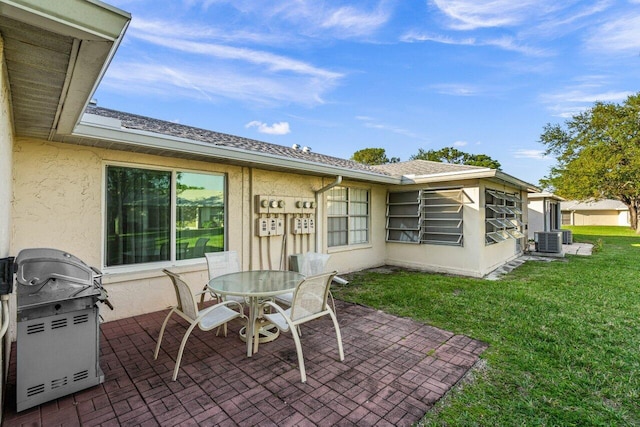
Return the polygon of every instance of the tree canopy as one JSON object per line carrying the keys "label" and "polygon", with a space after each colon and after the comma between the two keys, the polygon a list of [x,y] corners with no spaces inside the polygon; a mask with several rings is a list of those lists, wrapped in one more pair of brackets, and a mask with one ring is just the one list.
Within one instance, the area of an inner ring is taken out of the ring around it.
{"label": "tree canopy", "polygon": [[475,166],[486,167],[499,170],[501,169],[501,164],[487,155],[483,154],[469,154],[452,147],[447,147],[437,150],[429,150],[419,149],[418,153],[410,157],[411,160],[426,160],[445,163],[460,164]]}
{"label": "tree canopy", "polygon": [[564,126],[557,124],[546,124],[540,140],[547,148],[546,153],[555,155],[557,163],[550,171],[549,175],[540,181],[542,187],[555,193],[561,197],[580,200],[617,199],[629,207],[632,228],[638,232],[638,210],[640,206],[640,93],[630,96],[621,104],[597,102],[589,109],[564,122]]}
{"label": "tree canopy", "polygon": [[395,163],[399,162],[399,158],[393,156],[390,160],[387,156],[384,148],[365,148],[354,153],[351,159],[357,162],[369,165],[380,165],[390,163]]}

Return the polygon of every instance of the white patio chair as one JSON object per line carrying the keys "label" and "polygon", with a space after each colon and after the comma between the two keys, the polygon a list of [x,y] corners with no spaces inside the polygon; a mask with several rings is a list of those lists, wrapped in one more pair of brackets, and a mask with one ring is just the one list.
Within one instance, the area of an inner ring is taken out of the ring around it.
{"label": "white patio chair", "polygon": [[[227,322],[237,318],[244,318],[246,323],[247,317],[243,314],[242,305],[234,301],[226,301],[213,305],[202,310],[198,310],[194,298],[189,287],[179,275],[168,270],[164,269],[163,272],[169,276],[173,284],[177,299],[177,305],[172,307],[162,324],[154,354],[154,360],[157,359],[166,326],[170,317],[175,313],[190,323],[185,333],[181,343],[177,357],[172,379],[176,380],[184,349],[188,339],[193,330],[197,325],[201,330],[206,331],[223,326],[225,337],[227,334]],[[232,309],[234,305],[238,308],[239,312]]]}
{"label": "white patio chair", "polygon": [[[210,252],[204,254],[207,261],[209,280],[216,277],[226,274],[240,271],[241,269],[238,255],[236,251],[222,251],[220,252]],[[222,296],[210,291],[207,285],[205,285],[201,294],[200,304],[204,303],[204,300],[207,290],[212,298],[219,302],[226,301],[235,301],[244,304],[246,300],[242,297],[238,296]]]}
{"label": "white patio chair", "polygon": [[[311,276],[320,274],[325,272],[325,268],[330,256],[330,255],[313,252],[306,252],[303,256],[299,257],[300,263],[298,267],[299,272],[306,276]],[[286,306],[290,306],[293,298],[293,292],[282,294],[274,297],[276,301]],[[329,290],[329,298],[335,314],[335,302],[332,294]]]}
{"label": "white patio chair", "polygon": [[335,329],[340,361],[344,361],[344,355],[340,330],[335,314],[327,303],[330,284],[337,271],[307,277],[298,284],[294,292],[291,307],[285,310],[273,302],[268,301],[262,304],[265,308],[267,306],[276,312],[270,314],[265,312],[264,317],[284,332],[291,332],[296,346],[298,362],[301,375],[301,381],[306,383],[306,374],[298,327],[302,324],[319,318],[326,315],[331,317]]}

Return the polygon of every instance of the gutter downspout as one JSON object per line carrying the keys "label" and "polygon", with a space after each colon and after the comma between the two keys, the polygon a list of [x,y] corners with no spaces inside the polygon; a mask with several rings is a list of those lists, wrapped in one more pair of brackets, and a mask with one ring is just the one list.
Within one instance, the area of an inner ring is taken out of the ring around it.
{"label": "gutter downspout", "polygon": [[315,193],[316,199],[316,203],[318,200],[318,196],[323,193],[329,190],[338,185],[342,182],[343,177],[340,175],[338,176],[337,176],[335,181],[316,191]]}
{"label": "gutter downspout", "polygon": [[[320,227],[318,226],[319,222],[320,214],[320,196],[327,191],[341,184],[343,179],[344,178],[340,175],[336,177],[335,181],[323,187],[315,192],[316,206],[317,206],[316,213],[316,232],[315,251],[320,253],[320,239],[318,238]],[[340,277],[336,276],[332,280],[342,285],[348,284],[348,281]]]}

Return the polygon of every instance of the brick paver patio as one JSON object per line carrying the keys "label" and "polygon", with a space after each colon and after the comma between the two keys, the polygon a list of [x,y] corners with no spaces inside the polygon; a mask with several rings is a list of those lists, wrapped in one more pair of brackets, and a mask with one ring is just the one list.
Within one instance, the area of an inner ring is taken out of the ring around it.
{"label": "brick paver patio", "polygon": [[345,360],[339,363],[332,324],[328,317],[302,326],[302,342],[308,379],[306,384],[301,383],[293,340],[287,333],[273,342],[261,345],[258,353],[251,358],[246,358],[246,344],[238,338],[239,322],[230,324],[228,337],[223,337],[196,329],[189,339],[177,381],[171,381],[176,354],[186,323],[176,317],[170,322],[158,360],[152,360],[155,341],[167,310],[101,324],[101,365],[106,378],[103,384],[15,414],[15,351],[11,365],[5,405],[4,426],[39,425],[171,426],[175,425],[230,426],[381,425],[403,426],[417,422],[467,371],[487,347],[484,343],[404,318],[395,317],[367,307],[336,301],[338,318],[343,336]]}

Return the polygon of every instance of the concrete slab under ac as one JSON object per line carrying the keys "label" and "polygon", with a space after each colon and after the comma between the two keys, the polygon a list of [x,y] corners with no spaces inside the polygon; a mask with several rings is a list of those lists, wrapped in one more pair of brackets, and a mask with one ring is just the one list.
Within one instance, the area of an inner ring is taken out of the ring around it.
{"label": "concrete slab under ac", "polygon": [[562,253],[555,253],[533,252],[526,253],[519,257],[501,266],[484,277],[487,280],[498,280],[503,276],[528,261],[550,262],[556,260],[564,258],[566,254],[584,256],[590,256],[592,253],[593,245],[588,243],[574,243],[570,245],[563,245],[563,249]]}

